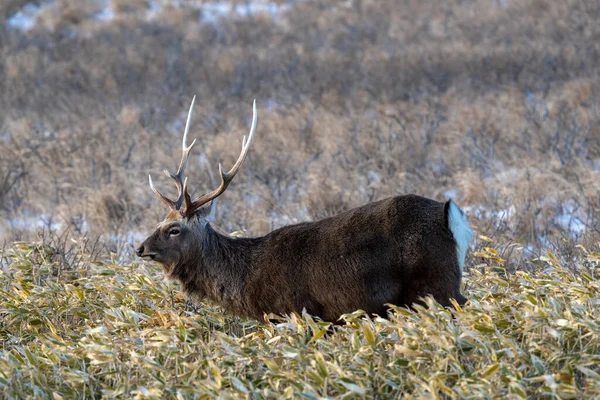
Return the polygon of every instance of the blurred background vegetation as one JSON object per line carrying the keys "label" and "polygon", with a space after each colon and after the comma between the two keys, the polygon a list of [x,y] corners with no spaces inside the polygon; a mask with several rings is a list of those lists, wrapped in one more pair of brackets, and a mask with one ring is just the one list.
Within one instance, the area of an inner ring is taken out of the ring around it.
{"label": "blurred background vegetation", "polygon": [[252,100],[256,97],[259,111],[257,138],[241,173],[218,204],[217,224],[229,231],[246,230],[249,235],[259,235],[289,223],[321,218],[387,196],[413,192],[442,201],[452,197],[464,208],[478,234],[493,237],[502,257],[537,255],[542,247],[569,254],[578,242],[593,250],[600,239],[600,5],[597,1],[487,0],[424,1],[366,0],[334,1],[298,0],[248,1],[3,0],[0,8],[0,237],[5,241],[36,238],[40,230],[57,230],[75,236],[97,237],[113,251],[126,253],[164,216],[164,208],[148,188],[148,172],[163,191],[175,190],[161,171],[176,168],[187,109],[193,95],[198,95],[190,136],[199,140],[188,166],[189,181],[194,195],[212,189],[219,160],[227,167],[234,161],[250,125]]}
{"label": "blurred background vegetation", "polygon": [[[593,0],[273,0],[235,1],[144,0],[0,0],[0,398],[301,398],[413,397],[418,398],[600,398],[599,264],[600,260],[600,2]],[[333,329],[305,314],[262,325],[235,317],[207,304],[192,304],[153,264],[126,263],[134,247],[166,213],[147,185],[150,172],[160,190],[172,195],[175,187],[160,171],[176,168],[187,111],[194,94],[197,103],[189,137],[199,139],[187,168],[192,195],[213,189],[219,160],[228,168],[239,154],[242,137],[250,129],[252,99],[258,99],[258,134],[244,166],[218,204],[217,226],[257,236],[289,223],[322,218],[388,195],[415,193],[442,201],[452,197],[465,210],[479,236],[468,253],[463,287],[470,301],[463,309],[445,310],[429,301],[426,308],[398,309],[386,318],[361,318],[360,312],[345,317],[346,325]]]}

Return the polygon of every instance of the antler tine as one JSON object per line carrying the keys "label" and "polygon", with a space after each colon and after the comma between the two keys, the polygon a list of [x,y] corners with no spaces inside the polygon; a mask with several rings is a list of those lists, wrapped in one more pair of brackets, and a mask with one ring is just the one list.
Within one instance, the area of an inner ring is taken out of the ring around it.
{"label": "antler tine", "polygon": [[150,185],[155,194],[169,207],[174,210],[180,209],[185,200],[185,194],[183,176],[189,154],[196,141],[195,139],[188,147],[187,144],[187,140],[196,96],[194,96],[191,103],[188,114],[183,138],[182,143],[182,157],[177,171],[174,175],[165,169],[163,172],[174,181],[178,191],[178,196],[176,201],[170,200],[159,192],[154,186],[151,177],[149,176]]}
{"label": "antler tine", "polygon": [[187,141],[195,100],[196,96],[194,96],[189,109],[182,141],[182,157],[177,171],[174,175],[165,169],[164,173],[171,178],[172,178],[178,190],[178,197],[175,203],[177,209],[179,209],[184,202],[185,193],[184,192],[183,177],[190,152],[196,142],[196,138],[188,147]]}
{"label": "antler tine", "polygon": [[160,193],[155,187],[152,180],[151,175],[149,175],[149,183],[152,190],[161,201],[171,209],[174,210],[178,209],[177,208],[175,202],[169,199],[165,196]]}
{"label": "antler tine", "polygon": [[188,136],[191,119],[196,96],[194,96],[191,103],[188,113],[188,117],[187,117],[185,129],[182,144],[182,149],[185,153],[186,149],[186,148],[189,149],[193,144],[188,148],[187,148],[187,136]]}
{"label": "antler tine", "polygon": [[163,172],[175,180],[178,187],[180,190],[182,187],[182,179],[185,169],[190,150],[192,149],[196,142],[196,138],[189,147],[187,144],[187,139],[189,131],[192,114],[196,96],[194,96],[191,103],[189,110],[182,142],[182,157],[176,174],[171,174],[166,170]]}
{"label": "antler tine", "polygon": [[221,183],[218,188],[209,193],[202,195],[192,202],[188,202],[187,199],[184,199],[185,207],[185,214],[191,214],[200,207],[205,204],[221,195],[227,188],[230,183],[239,170],[246,157],[251,144],[254,138],[255,130],[256,132],[257,119],[256,100],[253,101],[253,119],[247,141],[245,136],[243,137],[241,153],[233,167],[227,172],[223,172],[221,164],[219,162],[219,171],[221,178]]}

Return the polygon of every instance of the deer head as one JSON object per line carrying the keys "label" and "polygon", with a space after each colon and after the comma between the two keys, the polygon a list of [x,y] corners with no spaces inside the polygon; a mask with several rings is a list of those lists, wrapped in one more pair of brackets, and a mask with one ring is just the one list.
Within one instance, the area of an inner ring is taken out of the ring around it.
{"label": "deer head", "polygon": [[[190,106],[182,142],[182,157],[175,175],[165,169],[164,173],[173,180],[178,190],[178,195],[176,200],[169,199],[155,188],[151,177],[149,174],[149,183],[152,190],[155,194],[169,209],[166,218],[159,224],[157,228],[135,251],[138,256],[155,261],[162,265],[168,276],[176,266],[198,258],[198,252],[202,250],[197,244],[202,242],[207,223],[212,219],[215,201],[226,189],[239,170],[246,157],[255,134],[257,121],[256,100],[253,104],[253,118],[248,138],[243,137],[241,153],[234,165],[228,172],[224,172],[220,163],[219,168],[221,179],[220,186],[213,191],[203,194],[193,201],[188,191],[187,178],[183,177],[190,152],[196,142],[196,139],[188,146],[187,142],[189,129],[195,100],[195,96]],[[211,207],[203,207],[210,202],[213,202]]]}

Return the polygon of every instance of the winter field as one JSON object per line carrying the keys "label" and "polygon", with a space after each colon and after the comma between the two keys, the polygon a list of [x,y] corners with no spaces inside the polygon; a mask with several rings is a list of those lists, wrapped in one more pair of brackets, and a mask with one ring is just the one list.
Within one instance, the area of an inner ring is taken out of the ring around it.
{"label": "winter field", "polygon": [[[473,0],[227,1],[3,0],[0,11],[0,398],[389,398],[600,398],[600,4],[596,1]],[[238,176],[218,202],[216,226],[253,237],[290,223],[320,219],[384,197],[412,192],[441,201],[451,197],[465,210],[477,235],[467,255],[463,293],[472,301],[459,310],[445,310],[434,304],[415,311],[399,309],[388,319],[346,316],[346,324],[334,328],[305,316],[293,316],[268,325],[234,317],[208,304],[190,304],[174,284],[164,281],[158,267],[132,259],[133,247],[163,219],[165,209],[148,187],[149,172],[160,189],[172,195],[174,189],[161,170],[176,168],[188,105],[195,94],[196,106],[189,138],[199,140],[186,168],[193,195],[213,189],[218,181],[217,163],[232,166],[250,124],[253,98],[257,100],[259,119],[257,137]]]}

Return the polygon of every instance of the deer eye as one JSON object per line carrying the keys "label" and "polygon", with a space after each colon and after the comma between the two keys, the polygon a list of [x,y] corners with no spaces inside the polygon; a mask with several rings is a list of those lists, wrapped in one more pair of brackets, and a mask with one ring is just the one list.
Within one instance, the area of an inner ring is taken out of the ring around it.
{"label": "deer eye", "polygon": [[175,227],[176,228],[173,228],[169,229],[168,234],[170,236],[175,236],[180,234],[180,229]]}

